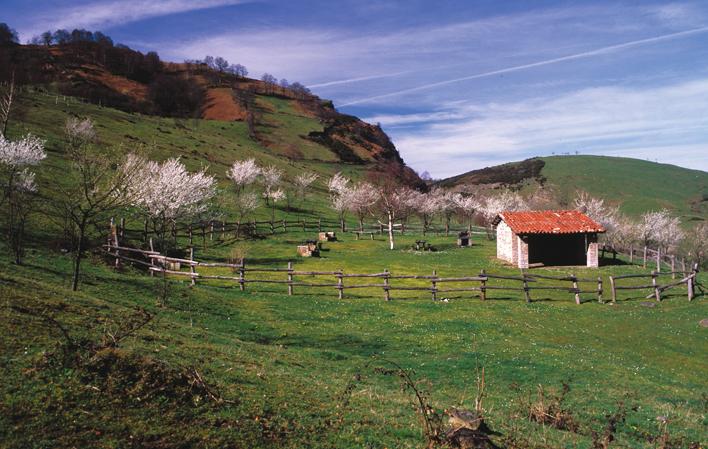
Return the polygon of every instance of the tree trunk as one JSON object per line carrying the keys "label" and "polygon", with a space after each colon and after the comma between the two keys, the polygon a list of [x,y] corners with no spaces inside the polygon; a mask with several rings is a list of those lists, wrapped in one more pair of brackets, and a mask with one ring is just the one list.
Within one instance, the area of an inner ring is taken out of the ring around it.
{"label": "tree trunk", "polygon": [[390,250],[394,250],[394,245],[393,224],[393,216],[391,212],[388,212],[388,228],[389,242]]}
{"label": "tree trunk", "polygon": [[80,266],[82,259],[84,249],[83,244],[85,233],[86,223],[86,219],[83,219],[79,227],[79,233],[78,240],[75,252],[74,265],[73,269],[72,284],[72,290],[77,291],[78,289],[80,273]]}

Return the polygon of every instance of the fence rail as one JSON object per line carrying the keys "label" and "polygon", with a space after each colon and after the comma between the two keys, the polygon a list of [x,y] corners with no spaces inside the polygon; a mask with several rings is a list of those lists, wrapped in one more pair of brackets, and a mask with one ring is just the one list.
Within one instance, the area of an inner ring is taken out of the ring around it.
{"label": "fence rail", "polygon": [[[157,273],[165,275],[187,277],[193,285],[200,281],[216,280],[235,282],[243,292],[248,285],[265,284],[287,285],[287,295],[293,295],[296,288],[330,288],[335,290],[338,298],[343,300],[345,291],[353,289],[382,289],[384,300],[392,300],[391,291],[428,292],[433,300],[438,300],[440,294],[455,292],[477,292],[481,300],[486,300],[488,291],[522,292],[524,301],[530,302],[532,291],[556,291],[569,293],[577,304],[581,304],[581,294],[591,294],[602,303],[604,290],[602,277],[579,277],[572,275],[556,276],[523,272],[518,276],[488,273],[483,270],[476,276],[439,276],[435,270],[431,275],[407,274],[394,274],[386,270],[374,273],[346,273],[342,270],[318,271],[295,270],[291,261],[286,267],[249,267],[243,259],[237,263],[203,262],[194,259],[192,250],[189,258],[169,257],[153,251],[107,244],[105,250],[115,261],[117,267],[123,261],[146,266],[151,275]],[[694,285],[697,267],[690,272],[678,272],[685,276],[680,281],[659,285],[658,278],[672,273],[633,274],[610,277],[612,301],[616,302],[618,290],[652,289],[653,293],[649,297],[654,296],[660,302],[662,292],[685,283],[688,289],[689,300],[694,298]],[[197,268],[230,268],[234,275],[199,273]],[[653,283],[638,285],[617,285],[618,280],[650,278]],[[303,277],[315,277],[314,281],[305,281]],[[257,273],[271,275],[258,278]],[[184,265],[190,271],[181,271]],[[551,282],[551,285],[540,283],[544,281]],[[362,279],[356,284],[355,279]],[[418,283],[411,286],[410,282]]]}
{"label": "fence rail", "polygon": [[[674,271],[661,273],[657,271],[653,271],[649,274],[633,274],[614,276],[609,276],[612,298],[612,302],[616,302],[616,294],[617,290],[637,290],[650,289],[653,291],[645,297],[648,299],[654,297],[658,303],[661,301],[661,294],[667,290],[676,287],[685,283],[687,288],[687,295],[689,302],[693,299],[695,295],[696,278],[698,271],[698,265],[694,264],[691,271]],[[646,279],[651,278],[651,284],[629,285],[617,285],[617,280],[632,279]],[[685,277],[678,281],[668,283],[664,285],[659,284],[659,277],[663,275],[671,275],[673,280],[676,274],[680,274]]]}

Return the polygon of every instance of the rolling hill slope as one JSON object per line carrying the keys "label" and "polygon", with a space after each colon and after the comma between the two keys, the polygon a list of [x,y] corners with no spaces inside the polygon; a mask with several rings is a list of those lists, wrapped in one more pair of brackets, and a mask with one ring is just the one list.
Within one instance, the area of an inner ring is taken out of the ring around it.
{"label": "rolling hill slope", "polygon": [[[158,152],[170,145],[172,152],[188,147],[210,147],[209,161],[222,149],[222,160],[228,153],[229,159],[263,156],[266,163],[294,163],[304,161],[315,164],[338,163],[368,166],[394,163],[414,180],[419,181],[413,171],[407,168],[394,145],[380,127],[337,112],[330,101],[323,100],[301,87],[290,88],[219,71],[200,63],[169,63],[160,61],[156,54],[147,55],[122,47],[107,46],[92,42],[78,42],[47,47],[36,45],[18,45],[0,46],[0,83],[14,79],[20,86],[28,86],[36,92],[52,94],[51,101],[32,94],[21,102],[21,109],[31,111],[29,123],[39,125],[36,130],[53,129],[65,119],[46,115],[48,111],[117,120],[124,125],[135,125],[130,132],[123,126],[98,124],[107,130],[104,140],[113,144],[152,144]],[[97,107],[69,107],[63,95],[79,98]],[[26,126],[22,111],[15,111],[8,134],[13,135],[12,125]],[[112,134],[113,130],[122,128],[124,132]],[[103,106],[109,106],[117,111],[109,112]],[[176,120],[162,120],[158,117],[171,117]]]}
{"label": "rolling hill slope", "polygon": [[535,158],[472,171],[440,181],[441,185],[449,187],[509,186],[529,193],[542,185],[555,190],[561,202],[570,202],[578,190],[583,190],[595,196],[604,198],[631,215],[638,215],[646,211],[667,208],[682,216],[685,221],[706,219],[708,215],[708,173],[667,164],[661,164],[637,159],[601,156],[576,155]]}

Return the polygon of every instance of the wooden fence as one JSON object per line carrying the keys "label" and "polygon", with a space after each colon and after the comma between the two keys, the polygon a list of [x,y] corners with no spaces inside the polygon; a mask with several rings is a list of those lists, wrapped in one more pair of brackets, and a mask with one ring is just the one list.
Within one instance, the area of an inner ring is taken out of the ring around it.
{"label": "wooden fence", "polygon": [[[191,247],[197,240],[201,240],[203,247],[216,239],[223,240],[243,235],[287,233],[294,230],[303,232],[312,231],[321,232],[325,230],[340,229],[340,223],[336,220],[324,218],[305,220],[286,219],[280,220],[254,220],[239,222],[231,222],[220,220],[210,220],[172,227],[168,231],[169,237],[174,239],[183,238],[188,240]],[[414,234],[421,234],[425,233],[443,235],[455,234],[459,232],[490,236],[489,230],[483,227],[475,226],[460,228],[429,227],[424,230],[422,226],[399,223],[394,225],[394,232],[401,234],[409,233]],[[153,233],[146,220],[142,229],[128,228],[124,217],[119,220],[111,219],[111,227],[121,239],[140,240],[147,243]],[[372,236],[385,234],[387,230],[386,225],[367,225],[362,228],[356,226],[350,227],[345,231],[355,235],[357,239],[363,234]]]}
{"label": "wooden fence", "polygon": [[[688,300],[690,301],[695,297],[696,276],[699,270],[696,263],[690,272],[685,271],[667,272],[661,273],[653,270],[650,274],[632,274],[609,277],[611,289],[612,301],[616,303],[617,290],[636,290],[651,289],[652,292],[645,297],[648,299],[654,297],[658,303],[661,301],[661,294],[665,291],[686,283]],[[617,280],[629,279],[633,278],[642,279],[651,279],[651,284],[633,285],[617,285]],[[659,285],[659,279],[661,275],[670,275],[675,279],[675,274],[679,274],[683,277],[678,281],[670,282],[664,285]]]}
{"label": "wooden fence", "polygon": [[[630,246],[626,248],[614,247],[605,245],[600,248],[601,254],[601,258],[604,258],[605,253],[611,253],[616,260],[617,254],[623,254],[628,257],[630,263],[635,264],[635,258],[637,263],[641,262],[642,267],[647,268],[647,264],[655,265],[657,272],[662,272],[662,263],[670,269],[669,272],[674,280],[677,274],[684,272],[688,272],[686,259],[682,257],[662,251],[659,248],[655,249],[645,246],[637,248]],[[681,270],[676,270],[680,266]]]}
{"label": "wooden fence", "polygon": [[[441,295],[454,292],[476,292],[481,300],[486,300],[489,291],[508,291],[521,293],[524,300],[530,303],[532,291],[561,291],[571,295],[576,304],[581,304],[581,294],[590,294],[602,303],[604,290],[602,277],[582,278],[574,275],[554,276],[523,272],[519,276],[499,275],[482,271],[476,276],[442,277],[434,270],[431,275],[397,275],[386,270],[376,273],[347,273],[342,270],[328,271],[308,271],[296,270],[290,261],[286,267],[273,268],[249,267],[243,259],[238,263],[204,262],[195,260],[192,249],[188,259],[164,256],[158,252],[108,244],[105,248],[107,253],[114,258],[117,267],[124,261],[145,266],[151,274],[158,273],[165,275],[189,277],[192,286],[199,282],[214,280],[237,283],[241,291],[254,284],[282,284],[286,286],[288,295],[293,295],[296,288],[329,288],[335,291],[339,299],[343,299],[345,290],[356,289],[381,289],[384,300],[393,300],[391,292],[400,291],[413,291],[428,292],[433,300],[441,300]],[[616,302],[617,290],[654,289],[652,295],[659,301],[661,292],[682,284],[687,284],[689,301],[694,298],[695,267],[690,273],[681,272],[686,276],[679,281],[662,285],[658,283],[659,273],[614,276],[610,276],[612,301]],[[652,278],[652,285],[620,286],[616,283],[623,278]],[[219,268],[229,268],[234,275],[209,274],[197,272],[197,268]],[[317,279],[311,282],[302,278]],[[415,281],[417,285],[411,285],[409,281]],[[189,271],[181,271],[184,266]],[[355,282],[358,278],[365,282]],[[550,281],[551,285],[541,283]],[[262,277],[267,272],[269,277]]]}

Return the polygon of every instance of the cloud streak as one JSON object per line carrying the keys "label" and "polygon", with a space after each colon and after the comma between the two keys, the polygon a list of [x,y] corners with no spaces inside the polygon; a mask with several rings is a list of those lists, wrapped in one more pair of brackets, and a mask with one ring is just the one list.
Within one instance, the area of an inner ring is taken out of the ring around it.
{"label": "cloud streak", "polygon": [[708,32],[708,26],[687,30],[623,43],[604,47],[593,50],[555,58],[505,68],[446,80],[427,84],[415,87],[346,102],[338,105],[342,107],[365,103],[373,101],[421,91],[435,88],[465,81],[489,77],[553,64],[617,52],[623,50],[634,47],[688,36]]}
{"label": "cloud streak", "polygon": [[31,25],[26,29],[22,30],[23,34],[32,35],[49,29],[72,28],[107,28],[155,17],[245,3],[245,0],[167,0],[155,1],[129,0],[123,1],[113,0],[87,3],[68,8],[63,8],[60,12],[54,11],[31,21]]}

